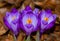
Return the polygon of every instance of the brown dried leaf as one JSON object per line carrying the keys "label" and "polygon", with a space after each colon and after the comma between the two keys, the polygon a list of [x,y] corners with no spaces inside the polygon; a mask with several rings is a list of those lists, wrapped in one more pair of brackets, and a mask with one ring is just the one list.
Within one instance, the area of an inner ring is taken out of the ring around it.
{"label": "brown dried leaf", "polygon": [[8,30],[4,24],[3,21],[3,17],[0,13],[0,35],[2,35],[8,31]]}
{"label": "brown dried leaf", "polygon": [[17,39],[17,41],[24,41],[25,33],[21,32],[20,34],[19,32],[19,35]]}
{"label": "brown dried leaf", "polygon": [[7,3],[0,2],[0,7],[2,7]]}

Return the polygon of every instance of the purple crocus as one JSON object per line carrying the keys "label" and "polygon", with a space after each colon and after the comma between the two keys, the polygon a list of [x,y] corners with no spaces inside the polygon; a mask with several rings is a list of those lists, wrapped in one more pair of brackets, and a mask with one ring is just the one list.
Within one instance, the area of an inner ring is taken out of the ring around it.
{"label": "purple crocus", "polygon": [[[33,12],[36,11],[35,9],[34,11],[28,6],[21,12],[22,14],[21,20],[20,18],[21,24],[20,25],[22,29],[26,32],[27,35],[31,34],[31,32],[36,31],[38,28],[38,16]],[[37,12],[37,14],[38,14],[38,13]]]}
{"label": "purple crocus", "polygon": [[19,28],[19,17],[20,15],[18,11],[14,8],[10,11],[12,12],[6,12],[6,16],[4,16],[3,20],[6,26],[16,35],[18,34]]}
{"label": "purple crocus", "polygon": [[46,10],[42,10],[40,14],[40,17],[41,21],[40,19],[41,23],[41,28],[40,32],[43,33],[44,31],[49,29],[52,28],[53,24],[54,25],[56,19],[56,15],[51,13],[53,12],[52,11],[48,9]]}

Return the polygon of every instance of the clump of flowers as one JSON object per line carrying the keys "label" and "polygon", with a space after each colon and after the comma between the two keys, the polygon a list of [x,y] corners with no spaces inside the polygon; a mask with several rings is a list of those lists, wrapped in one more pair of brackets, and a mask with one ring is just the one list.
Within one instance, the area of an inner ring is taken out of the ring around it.
{"label": "clump of flowers", "polygon": [[[26,8],[24,10],[20,11],[20,14],[14,7],[11,12],[6,12],[6,16],[4,18],[4,22],[7,27],[8,27],[16,36],[21,28],[25,33],[26,31],[26,35],[28,35],[28,36],[33,32],[38,30],[42,33],[47,30],[52,28],[55,23],[56,17],[56,15],[51,13],[53,12],[52,11],[48,9],[47,10],[43,10],[39,11],[40,10],[36,8],[33,10],[29,7],[31,6],[26,6]],[[40,29],[39,30],[39,28],[40,28]],[[39,37],[39,36],[38,35],[38,37]],[[27,39],[27,41],[28,41],[28,40]],[[37,41],[37,40],[36,39],[36,41]]]}

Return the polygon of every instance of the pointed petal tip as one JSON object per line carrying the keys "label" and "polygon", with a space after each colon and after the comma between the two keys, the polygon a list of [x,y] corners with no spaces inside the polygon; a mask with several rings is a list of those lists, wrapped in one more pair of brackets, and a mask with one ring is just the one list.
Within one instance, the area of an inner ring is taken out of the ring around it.
{"label": "pointed petal tip", "polygon": [[14,13],[18,12],[17,11],[17,9],[16,8],[12,8],[11,12]]}
{"label": "pointed petal tip", "polygon": [[58,16],[55,14],[52,15],[56,18]]}
{"label": "pointed petal tip", "polygon": [[25,10],[31,10],[32,8],[30,6],[26,6]]}

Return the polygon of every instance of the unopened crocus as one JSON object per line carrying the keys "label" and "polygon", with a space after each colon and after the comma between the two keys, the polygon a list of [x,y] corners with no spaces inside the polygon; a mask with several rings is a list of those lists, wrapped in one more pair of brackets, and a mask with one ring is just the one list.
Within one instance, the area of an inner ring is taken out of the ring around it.
{"label": "unopened crocus", "polygon": [[22,16],[20,22],[21,20],[21,25],[20,23],[21,28],[25,31],[27,35],[28,35],[32,34],[30,33],[37,30],[38,28],[38,17],[34,12],[33,14],[33,10],[28,6],[21,12],[22,14]]}
{"label": "unopened crocus", "polygon": [[45,10],[42,10],[40,14],[41,24],[41,28],[40,32],[42,33],[49,29],[50,29],[54,26],[56,18],[56,14],[52,14],[52,11],[49,9]]}
{"label": "unopened crocus", "polygon": [[19,17],[20,15],[18,11],[14,8],[10,11],[12,12],[6,12],[6,14],[3,19],[3,20],[5,24],[14,34],[15,35],[17,35],[19,30]]}

